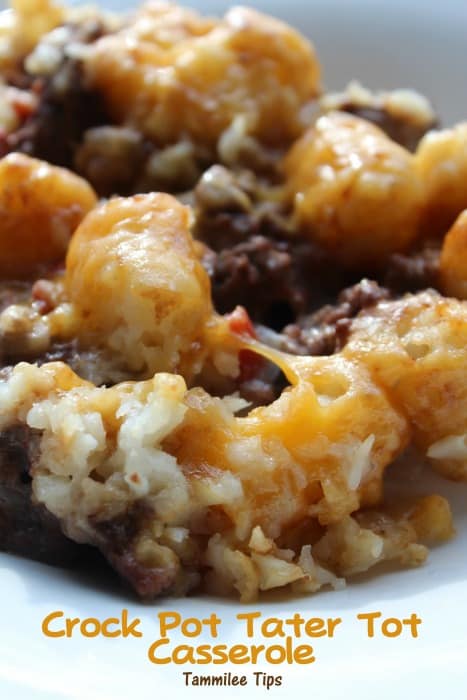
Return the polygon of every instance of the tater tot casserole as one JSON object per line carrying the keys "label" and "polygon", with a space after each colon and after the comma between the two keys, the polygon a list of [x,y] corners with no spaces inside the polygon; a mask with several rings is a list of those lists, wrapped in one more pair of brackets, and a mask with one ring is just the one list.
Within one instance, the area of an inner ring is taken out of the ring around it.
{"label": "tater tot casserole", "polygon": [[347,579],[385,562],[414,567],[425,562],[429,547],[455,534],[449,503],[440,495],[389,497],[385,472],[399,458],[422,461],[448,479],[467,482],[467,122],[442,130],[428,99],[408,89],[372,92],[354,81],[341,93],[326,93],[313,43],[284,23],[247,7],[233,7],[221,18],[209,18],[169,2],[151,0],[128,14],[118,15],[87,7],[66,8],[47,0],[15,0],[0,18],[0,548],[53,564],[95,567],[98,555],[143,599],[202,591],[254,600],[262,590],[281,589],[301,595],[344,586]]}

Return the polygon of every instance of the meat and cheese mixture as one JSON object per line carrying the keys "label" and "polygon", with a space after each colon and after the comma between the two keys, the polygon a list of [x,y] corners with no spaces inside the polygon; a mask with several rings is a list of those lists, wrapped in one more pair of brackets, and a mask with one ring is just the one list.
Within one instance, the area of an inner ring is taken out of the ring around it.
{"label": "meat and cheese mixture", "polygon": [[0,17],[0,543],[4,549],[62,565],[86,556],[94,547],[143,599],[201,589],[253,600],[259,591],[287,587],[300,595],[343,585],[346,578],[388,560],[410,567],[426,560],[427,545],[448,539],[454,531],[448,502],[438,495],[390,500],[384,472],[402,453],[425,459],[446,478],[467,481],[467,122],[441,131],[428,100],[408,90],[373,93],[355,83],[337,95],[324,93],[318,59],[311,43],[288,25],[244,7],[234,7],[221,19],[206,18],[171,3],[150,1],[129,15],[117,16],[87,8],[66,9],[46,0],[17,0]]}

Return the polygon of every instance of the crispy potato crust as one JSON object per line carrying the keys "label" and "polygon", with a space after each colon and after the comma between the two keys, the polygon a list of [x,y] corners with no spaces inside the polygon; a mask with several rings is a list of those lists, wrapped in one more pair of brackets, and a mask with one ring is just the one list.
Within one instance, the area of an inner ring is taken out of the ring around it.
{"label": "crispy potato crust", "polygon": [[331,112],[318,120],[292,148],[284,161],[284,168],[298,226],[303,233],[327,248],[338,261],[347,267],[360,267],[365,265],[382,266],[390,254],[407,250],[416,238],[424,195],[421,182],[415,170],[411,154],[386,136],[380,129],[360,118],[337,112]]}

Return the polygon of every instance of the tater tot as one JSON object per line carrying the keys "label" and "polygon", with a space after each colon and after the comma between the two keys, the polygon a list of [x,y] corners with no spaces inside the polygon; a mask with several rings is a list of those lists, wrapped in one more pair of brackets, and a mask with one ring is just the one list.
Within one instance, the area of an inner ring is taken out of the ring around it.
{"label": "tater tot", "polygon": [[439,276],[440,287],[444,294],[457,297],[461,299],[467,299],[467,208],[457,219],[449,231],[443,243],[440,260],[440,278]]}
{"label": "tater tot", "polygon": [[[240,434],[247,436],[260,436],[266,452],[277,461],[279,482],[283,484],[279,490],[285,490],[284,471],[295,471],[288,464],[300,469],[304,477],[303,491],[299,485],[295,497],[303,507],[302,516],[316,498],[316,505],[313,511],[322,523],[335,522],[362,505],[373,505],[381,500],[383,471],[408,443],[410,432],[406,419],[394,409],[383,390],[375,384],[365,367],[338,354],[331,357],[318,357],[288,358],[284,360],[297,374],[297,383],[269,406],[254,409],[246,418],[238,420]],[[286,512],[281,501],[276,509],[272,498],[262,516],[262,526],[271,532],[273,528],[270,522],[279,523]],[[254,492],[261,493],[261,483],[256,483]],[[252,469],[251,479],[256,479]]]}
{"label": "tater tot", "polygon": [[385,468],[405,447],[409,438],[409,429],[406,419],[393,408],[382,390],[376,386],[365,368],[338,356],[327,358],[304,358],[295,363],[295,358],[290,360],[291,366],[299,365],[297,383],[268,406],[256,408],[245,417],[228,421],[205,394],[193,395],[183,425],[172,440],[167,441],[168,449],[175,449],[179,463],[186,465],[185,474],[201,479],[204,473],[208,478],[229,469],[241,481],[245,498],[223,507],[240,532],[245,527],[259,524],[268,537],[277,537],[283,528],[313,513],[323,525],[335,522],[357,509],[361,504],[368,505],[378,502],[382,492],[382,475]]}
{"label": "tater tot", "polygon": [[113,118],[119,122],[134,126],[161,145],[172,143],[187,135],[199,144],[215,148],[219,137],[237,118],[242,121],[241,130],[267,144],[278,145],[297,137],[303,127],[300,117],[300,109],[317,94],[319,87],[319,67],[313,48],[305,38],[282,22],[243,7],[232,8],[220,21],[201,20],[194,13],[177,8],[161,10],[150,4],[147,9],[147,21],[154,30],[148,32],[144,8],[128,26],[114,35],[102,38],[92,46],[85,63],[85,71],[89,85],[103,94]]}
{"label": "tater tot", "polygon": [[164,0],[150,0],[137,8],[129,24],[131,28],[128,32],[137,42],[148,42],[153,43],[163,49],[172,47],[179,42],[197,36],[203,36],[216,26],[217,20],[199,15],[196,11]]}
{"label": "tater tot", "polygon": [[64,22],[66,17],[67,11],[57,3],[52,0],[11,0],[11,10],[7,12],[2,12],[0,18],[0,68],[9,69],[13,67],[33,49],[43,36]]}
{"label": "tater tot", "polygon": [[431,460],[436,468],[450,478],[467,479],[467,356],[465,350],[467,343],[467,305],[461,301],[443,298],[433,290],[415,295],[410,295],[398,301],[380,303],[374,311],[363,314],[353,322],[349,341],[343,351],[344,356],[361,361],[369,368],[377,384],[383,386],[395,405],[405,413],[413,427],[415,443]]}
{"label": "tater tot", "polygon": [[190,232],[191,214],[189,209],[167,194],[154,193],[126,198],[116,198],[95,210],[83,221],[72,240],[66,262],[66,286],[68,294],[80,319],[78,331],[84,342],[106,347],[119,354],[128,369],[150,376],[156,371],[182,371],[189,376],[202,350],[201,340],[206,322],[212,313],[209,279],[198,259]]}
{"label": "tater tot", "polygon": [[21,31],[21,36],[25,46],[30,49],[41,37],[64,21],[66,14],[65,9],[58,3],[48,0],[12,0],[11,4],[13,9],[19,20]]}
{"label": "tater tot", "polygon": [[9,278],[17,278],[26,277],[39,271],[41,267],[58,262],[64,258],[71,235],[82,219],[95,205],[97,201],[95,193],[86,181],[69,171],[29,157],[19,153],[13,153],[0,160],[0,275]]}
{"label": "tater tot", "polygon": [[426,204],[423,215],[422,226],[424,235],[445,234],[458,216],[467,206],[467,122],[463,122],[451,129],[430,132],[421,140],[415,155],[416,168],[426,190]]}
{"label": "tater tot", "polygon": [[304,234],[326,247],[341,264],[348,266],[381,265],[389,254],[406,250],[416,237],[423,198],[421,183],[414,169],[411,154],[391,140],[378,128],[363,119],[338,112],[332,112],[320,118],[292,148],[285,160],[285,173],[297,223]]}

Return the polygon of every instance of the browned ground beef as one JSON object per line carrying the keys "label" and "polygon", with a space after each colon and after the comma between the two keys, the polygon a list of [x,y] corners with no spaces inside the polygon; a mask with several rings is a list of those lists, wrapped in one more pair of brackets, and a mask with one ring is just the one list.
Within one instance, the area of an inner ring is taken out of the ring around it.
{"label": "browned ground beef", "polygon": [[292,228],[287,211],[279,201],[262,201],[258,194],[261,184],[251,172],[234,173],[221,166],[213,166],[203,176],[194,191],[196,217],[195,236],[207,246],[203,260],[211,279],[213,300],[217,310],[222,313],[230,312],[238,305],[244,306],[254,322],[280,330],[299,316],[334,299],[340,289],[353,281],[353,275],[344,272],[319,245],[298,235]]}
{"label": "browned ground beef", "polygon": [[[63,534],[58,520],[44,506],[35,504],[32,498],[30,471],[34,461],[40,435],[22,424],[0,432],[0,549],[53,565],[67,566],[85,564],[87,568],[100,568],[103,563],[92,548],[75,543]],[[95,545],[111,565],[141,598],[152,598],[171,587],[177,574],[168,567],[154,568],[145,567],[138,563],[133,553],[133,540],[144,519],[150,515],[144,503],[137,503],[129,513],[111,521],[95,523],[96,533]]]}
{"label": "browned ground beef", "polygon": [[344,104],[340,108],[342,110],[371,122],[380,128],[392,139],[406,148],[411,151],[415,151],[420,140],[430,129],[436,128],[438,125],[437,119],[423,127],[408,120],[394,115],[383,109],[372,107],[363,107],[349,102]]}
{"label": "browned ground beef", "polygon": [[330,355],[340,350],[345,344],[351,321],[358,313],[373,306],[381,300],[388,299],[391,295],[389,289],[379,286],[377,282],[364,279],[358,283],[342,291],[339,295],[335,305],[326,305],[310,315],[302,318],[296,323],[290,325],[285,328],[282,335],[283,339],[282,349],[293,354],[316,355]]}
{"label": "browned ground beef", "polygon": [[76,561],[82,554],[80,547],[65,537],[56,518],[48,512],[44,506],[34,504],[31,499],[31,491],[29,471],[34,458],[38,436],[34,431],[23,426],[14,426],[0,433],[0,549],[19,554],[47,563],[65,565]]}
{"label": "browned ground beef", "polygon": [[102,521],[92,523],[95,529],[95,544],[110,564],[118,573],[122,579],[130,585],[140,598],[150,600],[164,592],[169,592],[176,582],[177,570],[175,566],[165,565],[154,567],[143,565],[137,560],[134,552],[136,536],[144,526],[144,520],[151,520],[152,510],[142,501],[137,501],[130,511],[112,520]]}
{"label": "browned ground beef", "polygon": [[384,282],[395,293],[413,292],[431,287],[436,288],[438,283],[439,263],[440,250],[438,241],[438,247],[428,245],[421,250],[415,251],[411,254],[393,254],[389,260],[385,271]]}
{"label": "browned ground beef", "polygon": [[[58,71],[50,78],[37,78],[31,86],[39,96],[38,109],[30,115],[18,130],[8,136],[2,148],[7,151],[20,151],[60,166],[73,167],[75,150],[85,131],[96,124],[106,123],[107,119],[102,99],[96,94],[86,89],[83,84],[81,68],[78,61],[64,57]],[[84,42],[91,42],[102,35],[102,27],[96,21],[89,21],[73,28],[75,39]],[[21,80],[19,72],[15,82],[20,84],[26,82],[25,75]]]}
{"label": "browned ground beef", "polygon": [[287,236],[286,229],[281,233],[277,226],[277,218],[268,232],[268,219],[258,219],[257,213],[224,212],[210,218],[206,227],[206,218],[198,223],[198,235],[218,248],[218,252],[206,249],[203,260],[211,278],[213,298],[216,308],[222,313],[232,311],[238,303],[245,307],[254,322],[281,332],[286,326],[284,346],[289,352],[316,354],[329,354],[342,344],[342,340],[336,345],[336,327],[342,337],[345,318],[351,318],[380,299],[437,286],[439,248],[427,247],[409,254],[392,255],[374,283],[364,278],[372,272],[367,270],[351,272],[340,269],[319,246],[311,241]]}
{"label": "browned ground beef", "polygon": [[337,283],[336,279],[322,279],[322,269],[329,269],[322,252],[311,243],[305,241],[292,243],[286,240],[275,240],[262,235],[253,235],[243,243],[237,244],[216,254],[210,268],[213,298],[216,308],[222,313],[230,311],[240,304],[247,309],[253,321],[269,326],[275,330],[280,330],[309,308],[311,304],[328,296]]}
{"label": "browned ground beef", "polygon": [[[345,293],[338,295],[347,287],[352,287],[351,297],[355,301],[358,289],[359,302],[352,301],[350,318],[369,304],[370,292],[365,277],[373,277],[375,271],[366,269],[350,271],[340,268],[332,257],[316,243],[297,234],[291,225],[287,210],[279,201],[262,201],[258,194],[262,183],[250,172],[234,173],[221,166],[213,166],[203,176],[194,191],[196,214],[195,236],[207,246],[203,259],[211,279],[214,304],[221,313],[232,311],[239,304],[245,307],[254,322],[280,331],[289,324],[287,344],[290,351],[317,353],[332,352],[335,345],[335,333],[320,315],[330,316],[329,305],[337,305],[337,315],[348,315],[342,304],[349,301]],[[439,247],[429,246],[411,253],[391,256],[382,272],[378,272],[377,282],[395,295],[437,286]],[[297,329],[306,330],[306,341]]]}

